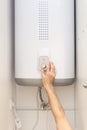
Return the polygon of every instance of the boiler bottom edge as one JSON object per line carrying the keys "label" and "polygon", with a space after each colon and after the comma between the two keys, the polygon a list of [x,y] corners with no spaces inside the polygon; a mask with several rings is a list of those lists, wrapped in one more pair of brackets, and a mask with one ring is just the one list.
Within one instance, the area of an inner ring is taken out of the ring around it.
{"label": "boiler bottom edge", "polygon": [[[25,86],[43,86],[42,81],[42,79],[31,79],[19,78],[15,78],[15,80],[18,85]],[[75,79],[76,78],[71,78],[67,79],[55,79],[54,86],[65,86],[72,85],[74,83]]]}

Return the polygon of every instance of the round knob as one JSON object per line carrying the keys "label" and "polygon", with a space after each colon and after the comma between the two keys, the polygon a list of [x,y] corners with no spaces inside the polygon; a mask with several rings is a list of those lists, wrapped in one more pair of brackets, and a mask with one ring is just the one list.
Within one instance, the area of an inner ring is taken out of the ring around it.
{"label": "round knob", "polygon": [[42,64],[42,69],[45,70],[46,70],[46,65],[44,64]]}

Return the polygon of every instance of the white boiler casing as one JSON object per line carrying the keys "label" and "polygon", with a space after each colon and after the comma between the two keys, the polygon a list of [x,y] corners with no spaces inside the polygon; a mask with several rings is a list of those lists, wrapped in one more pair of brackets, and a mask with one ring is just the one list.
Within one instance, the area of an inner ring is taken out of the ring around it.
{"label": "white boiler casing", "polygon": [[15,0],[15,78],[17,83],[21,85],[26,85],[39,86],[42,84],[41,79],[40,67],[45,64],[46,64],[50,61],[54,62],[56,68],[56,72],[55,85],[68,85],[72,84],[75,78],[75,53],[74,32],[74,0]]}

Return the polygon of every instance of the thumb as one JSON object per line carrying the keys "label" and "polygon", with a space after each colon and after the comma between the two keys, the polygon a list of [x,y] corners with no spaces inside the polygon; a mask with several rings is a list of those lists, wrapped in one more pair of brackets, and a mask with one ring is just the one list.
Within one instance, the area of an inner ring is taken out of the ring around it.
{"label": "thumb", "polygon": [[41,74],[43,79],[45,76],[45,74],[43,69],[41,69]]}

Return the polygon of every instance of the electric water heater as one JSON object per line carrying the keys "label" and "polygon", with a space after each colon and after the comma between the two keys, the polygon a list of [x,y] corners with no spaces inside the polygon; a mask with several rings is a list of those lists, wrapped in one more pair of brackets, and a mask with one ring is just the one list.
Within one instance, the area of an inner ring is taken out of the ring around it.
{"label": "electric water heater", "polygon": [[50,63],[48,62],[50,61],[54,62],[56,69],[55,85],[68,85],[72,84],[75,78],[75,56],[74,29],[74,0],[15,0],[15,79],[18,84],[22,85],[26,85],[39,86],[42,84],[40,68],[47,66],[45,65]]}

